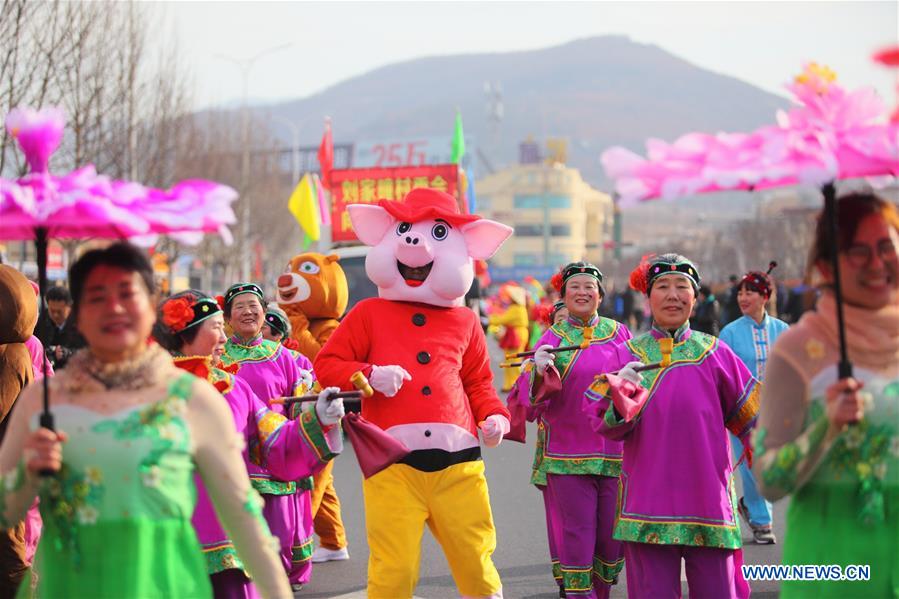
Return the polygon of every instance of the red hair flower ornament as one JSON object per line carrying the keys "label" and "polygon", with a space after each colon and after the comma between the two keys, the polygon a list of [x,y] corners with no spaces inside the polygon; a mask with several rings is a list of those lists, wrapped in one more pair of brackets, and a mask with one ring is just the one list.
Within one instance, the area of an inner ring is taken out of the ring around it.
{"label": "red hair flower ornament", "polygon": [[629,283],[631,288],[643,294],[647,294],[649,276],[648,278],[648,273],[650,265],[649,260],[654,257],[654,254],[647,254],[642,257],[639,264],[630,274]]}
{"label": "red hair flower ornament", "polygon": [[193,320],[195,315],[190,303],[184,298],[170,300],[163,305],[163,323],[172,331],[176,333],[182,330]]}
{"label": "red hair flower ornament", "polygon": [[557,272],[550,280],[550,283],[555,290],[560,293],[562,288],[563,282],[563,276],[561,272]]}

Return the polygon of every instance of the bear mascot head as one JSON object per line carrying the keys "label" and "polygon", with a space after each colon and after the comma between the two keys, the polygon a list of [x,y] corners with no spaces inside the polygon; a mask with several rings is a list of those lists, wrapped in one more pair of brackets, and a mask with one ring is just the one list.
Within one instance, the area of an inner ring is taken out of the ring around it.
{"label": "bear mascot head", "polygon": [[310,252],[297,255],[290,260],[285,271],[278,279],[277,302],[289,317],[292,329],[291,336],[299,343],[299,351],[312,361],[328,338],[346,309],[349,297],[347,280],[337,255],[326,255]]}

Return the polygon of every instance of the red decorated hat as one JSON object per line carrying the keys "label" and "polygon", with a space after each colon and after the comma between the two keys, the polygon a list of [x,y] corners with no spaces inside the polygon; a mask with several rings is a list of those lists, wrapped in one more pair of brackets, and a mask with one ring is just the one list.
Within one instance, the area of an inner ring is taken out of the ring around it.
{"label": "red decorated hat", "polygon": [[452,196],[444,192],[429,188],[415,188],[408,193],[402,201],[379,200],[379,205],[395,218],[400,221],[413,223],[433,219],[442,219],[454,226],[463,225],[480,219],[480,216],[469,214],[463,214],[459,209],[456,199]]}

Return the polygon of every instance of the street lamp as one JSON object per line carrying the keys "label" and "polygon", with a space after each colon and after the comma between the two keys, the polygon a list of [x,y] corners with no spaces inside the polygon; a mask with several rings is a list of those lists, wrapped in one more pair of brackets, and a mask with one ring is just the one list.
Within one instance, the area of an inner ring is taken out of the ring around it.
{"label": "street lamp", "polygon": [[292,137],[291,148],[291,168],[292,184],[296,185],[299,180],[301,167],[300,160],[300,131],[298,125],[289,119],[281,116],[269,115],[269,120],[279,123],[288,127],[291,132]]}
{"label": "street lamp", "polygon": [[241,266],[240,279],[243,281],[247,280],[250,269],[249,233],[250,227],[250,206],[249,199],[246,195],[249,187],[250,153],[248,96],[249,96],[249,73],[258,60],[270,54],[291,47],[291,42],[264,49],[250,58],[240,59],[218,53],[215,57],[233,63],[241,69],[243,91],[242,100],[242,130],[243,146],[241,172],[241,182],[243,201],[241,232]]}

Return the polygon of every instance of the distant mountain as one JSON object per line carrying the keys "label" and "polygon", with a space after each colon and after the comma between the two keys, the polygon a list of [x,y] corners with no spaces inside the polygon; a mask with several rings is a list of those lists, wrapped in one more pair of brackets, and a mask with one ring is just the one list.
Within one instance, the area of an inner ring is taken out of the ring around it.
{"label": "distant mountain", "polygon": [[[466,133],[495,168],[517,160],[518,143],[532,135],[537,140],[559,136],[569,140],[569,164],[580,169],[587,181],[608,189],[598,158],[602,150],[614,144],[641,150],[648,136],[669,140],[690,131],[744,131],[772,122],[775,111],[788,105],[787,100],[732,77],[702,69],[653,45],[637,43],[623,36],[604,36],[578,40],[559,46],[532,51],[428,57],[385,66],[340,83],[314,95],[299,100],[269,105],[258,110],[294,121],[299,127],[305,144],[317,144],[325,115],[333,118],[335,142],[451,135],[455,108],[462,110]],[[504,116],[497,130],[491,130],[487,123],[484,84],[489,81],[501,83]],[[483,175],[486,166],[479,159],[476,170]]]}

